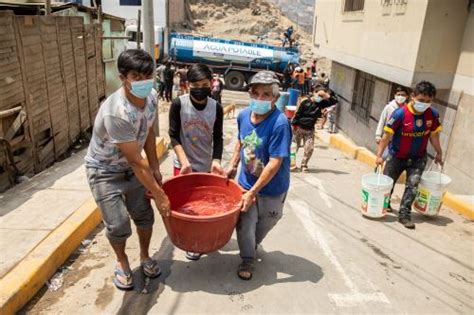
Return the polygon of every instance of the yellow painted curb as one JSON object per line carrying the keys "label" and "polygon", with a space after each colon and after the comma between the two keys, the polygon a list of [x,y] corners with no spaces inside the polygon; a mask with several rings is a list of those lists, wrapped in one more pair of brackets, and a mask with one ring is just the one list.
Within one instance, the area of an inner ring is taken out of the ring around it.
{"label": "yellow painted curb", "polygon": [[36,293],[44,284],[67,259],[72,252],[78,247],[80,243],[101,221],[101,215],[93,199],[91,198],[66,219],[61,225],[54,230],[42,241],[18,264],[0,280],[0,314],[13,314],[24,306]]}
{"label": "yellow painted curb", "polygon": [[370,166],[375,166],[376,156],[376,155],[367,149],[362,147],[358,149],[357,150],[355,159],[359,161],[369,165]]}
{"label": "yellow painted curb", "polygon": [[446,192],[443,197],[443,205],[452,209],[465,216],[471,220],[474,220],[474,205],[466,202],[460,199],[454,195],[448,192]]}
{"label": "yellow painted curb", "polygon": [[[82,240],[88,236],[97,226],[101,222],[102,218],[100,211],[97,207],[93,198],[91,198],[75,211],[60,225],[54,230],[43,240],[24,258],[10,271],[0,280],[0,314],[5,315],[15,314],[19,310],[41,289],[44,284],[68,258],[80,244]],[[156,147],[157,153],[159,160],[167,151],[167,145],[163,137],[158,137],[156,141]]]}
{"label": "yellow painted curb", "polygon": [[329,144],[334,147],[337,148],[342,151],[349,157],[354,159],[356,156],[357,151],[359,147],[358,147],[354,144],[344,137],[340,135],[332,135],[329,139]]}

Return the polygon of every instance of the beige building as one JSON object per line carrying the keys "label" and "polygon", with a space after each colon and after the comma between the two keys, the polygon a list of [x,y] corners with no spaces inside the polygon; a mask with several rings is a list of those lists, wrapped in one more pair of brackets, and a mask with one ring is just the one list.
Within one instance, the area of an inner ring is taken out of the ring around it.
{"label": "beige building", "polygon": [[338,126],[357,143],[375,151],[375,131],[382,109],[393,97],[393,91],[399,85],[412,87],[421,80],[429,80],[437,86],[438,94],[433,105],[439,110],[444,128],[441,138],[445,151],[446,163],[445,171],[453,178],[452,191],[459,194],[474,194],[474,139],[473,135],[474,111],[474,0],[316,0],[313,42],[320,55],[332,60],[331,87],[339,97]]}

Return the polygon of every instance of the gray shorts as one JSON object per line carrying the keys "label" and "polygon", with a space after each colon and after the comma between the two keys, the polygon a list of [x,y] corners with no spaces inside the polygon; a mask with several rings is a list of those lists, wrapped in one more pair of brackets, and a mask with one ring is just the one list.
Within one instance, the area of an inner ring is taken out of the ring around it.
{"label": "gray shorts", "polygon": [[151,229],[154,223],[154,213],[149,200],[145,196],[146,189],[139,181],[131,170],[130,171],[117,173],[95,168],[86,168],[88,182],[95,200],[102,214],[104,223],[106,228],[106,235],[110,242],[115,243],[120,243],[125,241],[132,233],[130,221],[131,216],[136,226],[141,229]]}

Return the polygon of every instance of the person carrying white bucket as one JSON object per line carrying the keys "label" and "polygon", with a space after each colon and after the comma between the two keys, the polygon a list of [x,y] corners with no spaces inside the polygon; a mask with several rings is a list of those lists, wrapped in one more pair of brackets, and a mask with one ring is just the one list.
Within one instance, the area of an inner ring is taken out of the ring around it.
{"label": "person carrying white bucket", "polygon": [[409,229],[414,229],[415,225],[411,220],[411,211],[412,205],[417,193],[417,189],[420,182],[422,173],[427,163],[427,145],[429,140],[433,146],[436,152],[435,162],[442,165],[442,150],[439,137],[442,128],[437,110],[431,107],[431,103],[436,94],[436,88],[431,82],[423,81],[417,84],[412,95],[412,100],[408,105],[394,111],[391,117],[384,128],[384,134],[378,146],[377,153],[376,165],[382,165],[384,161],[382,156],[385,149],[390,141],[389,151],[389,155],[386,160],[386,165],[384,169],[384,174],[392,178],[394,182],[392,189],[392,195],[394,185],[403,171],[407,171],[407,176],[405,190],[400,204],[399,215],[399,222]]}
{"label": "person carrying white bucket", "polygon": [[385,216],[388,210],[391,190],[393,186],[393,179],[388,176],[381,174],[381,168],[379,165],[374,173],[364,175],[361,182],[362,186],[362,215],[372,218],[380,218]]}

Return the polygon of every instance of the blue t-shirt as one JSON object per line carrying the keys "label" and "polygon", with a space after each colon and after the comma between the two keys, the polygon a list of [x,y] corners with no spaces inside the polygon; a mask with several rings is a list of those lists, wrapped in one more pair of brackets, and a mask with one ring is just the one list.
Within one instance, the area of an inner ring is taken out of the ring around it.
{"label": "blue t-shirt", "polygon": [[238,136],[242,146],[240,154],[241,162],[241,171],[239,177],[239,184],[245,189],[250,190],[255,183],[270,159],[278,157],[283,158],[281,167],[272,179],[259,193],[259,195],[272,196],[276,196],[287,192],[289,188],[290,174],[290,148],[292,137],[291,127],[286,117],[279,110],[275,110],[263,121],[257,124],[251,123],[251,110],[246,107],[239,115],[237,120],[239,132]]}

